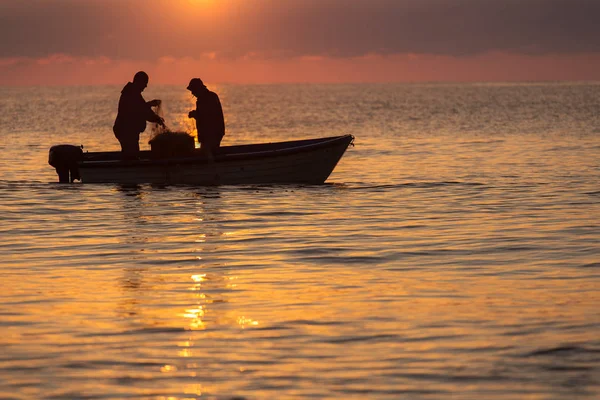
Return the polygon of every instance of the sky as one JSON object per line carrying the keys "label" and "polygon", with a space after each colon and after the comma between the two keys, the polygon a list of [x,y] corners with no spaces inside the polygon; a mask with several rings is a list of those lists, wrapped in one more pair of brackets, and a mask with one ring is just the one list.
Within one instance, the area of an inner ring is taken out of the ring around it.
{"label": "sky", "polygon": [[127,82],[138,69],[148,72],[152,83],[183,84],[193,77],[216,83],[264,83],[421,82],[600,80],[600,0],[0,0],[0,85],[35,85],[110,84]]}

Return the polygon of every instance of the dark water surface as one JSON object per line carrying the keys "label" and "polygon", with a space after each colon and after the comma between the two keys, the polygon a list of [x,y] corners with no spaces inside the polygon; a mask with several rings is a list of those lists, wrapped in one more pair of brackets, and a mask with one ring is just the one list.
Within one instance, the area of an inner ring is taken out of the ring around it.
{"label": "dark water surface", "polygon": [[[60,143],[83,144],[88,151],[119,149],[111,131],[120,87],[0,88],[0,399],[303,399],[437,399],[441,398],[590,399],[600,397],[600,84],[510,84],[504,85],[353,85],[213,86],[223,101],[228,130],[224,145],[352,134],[357,138],[325,186],[247,186],[199,187],[179,186],[59,185],[54,170],[46,164],[49,146]],[[187,113],[195,104],[184,88],[150,86],[145,96],[163,99],[167,123],[174,129],[192,129]]]}

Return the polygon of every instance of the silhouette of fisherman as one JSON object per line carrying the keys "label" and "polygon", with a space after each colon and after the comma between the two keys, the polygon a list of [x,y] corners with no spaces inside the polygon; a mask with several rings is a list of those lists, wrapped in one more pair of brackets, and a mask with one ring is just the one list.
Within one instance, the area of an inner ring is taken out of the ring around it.
{"label": "silhouette of fisherman", "polygon": [[196,119],[196,125],[201,152],[211,160],[213,159],[213,155],[218,151],[221,142],[225,133],[225,126],[222,108],[219,98],[217,94],[209,90],[199,78],[192,78],[187,88],[197,99],[196,104],[196,110],[190,111],[188,117]]}
{"label": "silhouette of fisherman", "polygon": [[135,74],[133,81],[126,84],[121,93],[118,108],[118,113],[113,127],[113,131],[121,146],[123,159],[137,159],[139,154],[139,136],[146,128],[146,121],[150,122],[157,123],[164,127],[164,120],[153,111],[151,107],[160,105],[161,101],[157,99],[147,102],[143,98],[142,93],[147,86],[149,81],[148,75],[144,71],[140,71]]}

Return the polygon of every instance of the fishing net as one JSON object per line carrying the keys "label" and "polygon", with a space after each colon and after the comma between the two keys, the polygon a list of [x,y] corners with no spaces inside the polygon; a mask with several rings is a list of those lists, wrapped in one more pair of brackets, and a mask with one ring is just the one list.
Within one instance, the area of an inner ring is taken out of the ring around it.
{"label": "fishing net", "polygon": [[[156,158],[164,158],[188,156],[192,154],[195,148],[195,141],[193,136],[185,132],[173,132],[167,127],[152,122],[150,132],[150,138],[149,142],[151,149],[151,154]],[[163,118],[163,112],[161,104],[152,108],[156,114]]]}
{"label": "fishing net", "polygon": [[[150,123],[150,140],[151,140],[156,136],[162,133],[168,132],[168,128],[157,123]],[[162,106],[162,101],[159,105],[152,107],[153,111],[159,116],[164,119],[163,111]]]}
{"label": "fishing net", "polygon": [[152,155],[157,158],[181,157],[193,154],[195,147],[194,137],[185,132],[171,132],[167,131],[156,135],[149,141]]}

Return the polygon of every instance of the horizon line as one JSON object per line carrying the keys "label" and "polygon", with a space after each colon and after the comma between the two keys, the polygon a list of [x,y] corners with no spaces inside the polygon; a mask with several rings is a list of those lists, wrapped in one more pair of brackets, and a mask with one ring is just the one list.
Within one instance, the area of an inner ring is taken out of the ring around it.
{"label": "horizon line", "polygon": [[[592,80],[586,79],[576,80],[520,80],[515,80],[465,81],[436,80],[424,81],[358,81],[336,82],[319,81],[309,82],[302,81],[294,82],[250,82],[246,83],[236,82],[205,82],[209,85],[226,86],[285,86],[308,85],[329,85],[333,86],[342,85],[385,85],[389,84],[402,85],[479,85],[486,84],[509,85],[562,84],[600,84],[600,80]],[[49,83],[41,84],[37,83],[29,84],[12,84],[0,83],[0,87],[5,88],[51,87],[87,87],[120,86],[128,82],[121,82],[119,83],[89,83],[75,84]],[[149,86],[187,86],[187,83],[153,83],[151,81]]]}

